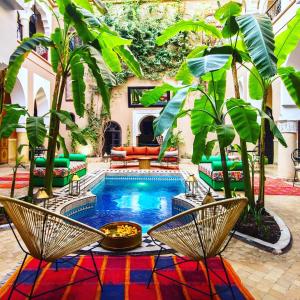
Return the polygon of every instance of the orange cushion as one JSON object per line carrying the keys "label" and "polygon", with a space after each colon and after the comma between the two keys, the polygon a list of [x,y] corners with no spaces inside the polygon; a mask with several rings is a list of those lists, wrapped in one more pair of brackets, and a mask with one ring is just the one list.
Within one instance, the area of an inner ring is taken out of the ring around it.
{"label": "orange cushion", "polygon": [[138,155],[146,155],[147,151],[146,153],[147,147],[133,147],[133,154]]}
{"label": "orange cushion", "polygon": [[118,151],[124,151],[124,147],[114,147],[111,149]]}
{"label": "orange cushion", "polygon": [[166,157],[162,159],[164,160],[162,161],[169,162],[177,162],[177,157]]}
{"label": "orange cushion", "polygon": [[147,151],[146,154],[149,155],[158,155],[160,151],[160,147],[147,147]]}
{"label": "orange cushion", "polygon": [[173,147],[171,147],[166,151],[176,151],[177,149]]}
{"label": "orange cushion", "polygon": [[130,155],[134,154],[133,149],[133,147],[123,147],[123,150],[126,151],[126,155]]}

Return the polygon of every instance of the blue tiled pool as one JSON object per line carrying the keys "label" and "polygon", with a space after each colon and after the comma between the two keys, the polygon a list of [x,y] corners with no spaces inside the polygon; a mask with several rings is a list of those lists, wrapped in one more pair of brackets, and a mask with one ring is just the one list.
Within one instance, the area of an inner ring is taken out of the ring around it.
{"label": "blue tiled pool", "polygon": [[141,225],[144,233],[153,225],[171,216],[172,216],[172,197],[181,193],[185,190],[184,182],[182,177],[176,176],[107,176],[91,190],[97,197],[96,206],[83,211],[72,216],[72,218],[96,228],[98,228],[107,223],[118,221],[130,221],[135,222]]}

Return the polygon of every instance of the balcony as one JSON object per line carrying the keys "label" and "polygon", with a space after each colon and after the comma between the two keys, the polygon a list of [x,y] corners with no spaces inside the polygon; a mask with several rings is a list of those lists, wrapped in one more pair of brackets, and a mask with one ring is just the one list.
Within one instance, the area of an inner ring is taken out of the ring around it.
{"label": "balcony", "polygon": [[41,56],[46,60],[48,61],[48,48],[45,47],[41,45],[38,45],[36,48],[35,52]]}
{"label": "balcony", "polygon": [[276,1],[272,1],[274,2],[270,4],[266,11],[266,14],[271,18],[269,19],[273,20],[279,15],[282,10],[282,5],[281,0],[274,0]]}

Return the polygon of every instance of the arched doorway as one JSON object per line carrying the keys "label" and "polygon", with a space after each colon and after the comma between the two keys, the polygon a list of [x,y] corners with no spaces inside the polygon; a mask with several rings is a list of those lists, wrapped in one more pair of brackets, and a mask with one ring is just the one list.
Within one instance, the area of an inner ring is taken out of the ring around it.
{"label": "arched doorway", "polygon": [[105,139],[104,141],[103,154],[105,153],[110,154],[112,147],[121,146],[122,138],[122,134],[120,125],[116,122],[112,121],[110,121],[105,131],[104,137]]}
{"label": "arched doorway", "polygon": [[138,146],[159,146],[155,138],[154,140],[153,122],[155,118],[154,116],[148,116],[141,120],[140,125],[140,130],[141,134],[138,137]]}

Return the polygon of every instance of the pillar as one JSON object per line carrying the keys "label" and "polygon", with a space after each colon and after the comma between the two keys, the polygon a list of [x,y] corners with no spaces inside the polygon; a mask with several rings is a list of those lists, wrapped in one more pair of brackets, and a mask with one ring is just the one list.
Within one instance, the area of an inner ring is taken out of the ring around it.
{"label": "pillar", "polygon": [[26,146],[23,146],[21,153],[18,153],[19,156],[23,155],[23,159],[22,161],[26,163],[29,162],[29,147],[27,145],[28,145],[28,140],[26,132],[21,131],[22,132],[18,131],[20,132],[17,132],[17,149],[22,145],[26,145]]}
{"label": "pillar", "polygon": [[23,38],[25,38],[29,37],[29,22],[30,16],[32,13],[32,11],[30,10],[21,10],[19,11],[20,19],[21,23],[23,27]]}
{"label": "pillar", "polygon": [[282,134],[286,142],[287,146],[286,148],[280,144],[279,143],[278,150],[278,176],[285,179],[294,177],[294,166],[291,158],[291,154],[296,147],[297,143],[297,122],[295,121],[279,121],[278,123],[278,127]]}

